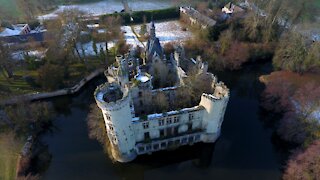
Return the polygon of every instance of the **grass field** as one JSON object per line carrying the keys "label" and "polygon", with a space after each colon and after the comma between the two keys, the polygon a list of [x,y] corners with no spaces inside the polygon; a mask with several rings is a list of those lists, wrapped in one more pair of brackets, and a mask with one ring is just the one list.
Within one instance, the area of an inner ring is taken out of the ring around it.
{"label": "grass field", "polygon": [[18,18],[21,14],[21,13],[18,9],[16,5],[15,0],[0,0],[1,8],[1,10],[5,11],[8,14],[16,18]]}
{"label": "grass field", "polygon": [[3,180],[14,180],[16,175],[16,171],[17,163],[19,156],[19,154],[23,145],[22,141],[19,141],[13,138],[13,135],[9,133],[10,134],[0,134],[0,179]]}
{"label": "grass field", "polygon": [[35,71],[17,70],[14,72],[15,77],[11,79],[7,80],[3,75],[1,72],[0,77],[0,83],[1,87],[0,88],[4,88],[5,91],[8,91],[12,93],[10,94],[22,94],[34,92],[38,89],[34,89],[30,84],[28,84],[24,78],[24,76],[29,75],[27,76],[35,77],[33,78],[37,77],[37,72]]}

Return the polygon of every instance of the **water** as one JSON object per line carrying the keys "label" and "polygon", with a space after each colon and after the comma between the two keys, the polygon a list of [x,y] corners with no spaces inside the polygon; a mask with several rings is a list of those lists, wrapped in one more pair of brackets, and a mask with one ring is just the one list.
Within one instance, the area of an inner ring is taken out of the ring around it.
{"label": "water", "polygon": [[258,78],[261,74],[267,74],[271,69],[271,64],[264,64],[248,65],[245,69],[237,72],[230,72],[218,73],[219,79],[225,82],[231,90],[231,96],[226,113],[221,137],[216,144],[198,144],[194,146],[188,146],[180,148],[174,151],[165,151],[139,157],[131,163],[125,164],[113,163],[103,151],[103,147],[95,141],[88,138],[88,133],[85,119],[88,113],[88,108],[90,104],[95,102],[92,95],[96,85],[102,83],[101,79],[91,83],[88,87],[79,94],[73,97],[66,97],[54,99],[53,101],[56,107],[60,107],[58,110],[58,115],[54,123],[56,128],[53,133],[49,133],[42,140],[49,145],[49,150],[53,157],[50,166],[42,178],[47,180],[66,179],[179,179],[261,179],[280,179],[283,160],[283,154],[277,146],[272,143],[272,129],[264,123],[265,115],[259,110],[259,99],[263,86],[259,83]]}

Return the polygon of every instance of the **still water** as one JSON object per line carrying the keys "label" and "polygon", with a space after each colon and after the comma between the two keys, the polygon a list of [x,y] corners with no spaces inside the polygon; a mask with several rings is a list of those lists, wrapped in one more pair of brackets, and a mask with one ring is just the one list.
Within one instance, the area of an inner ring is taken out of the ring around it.
{"label": "still water", "polygon": [[263,89],[263,85],[259,83],[258,77],[271,71],[271,64],[261,64],[249,65],[242,71],[217,73],[220,80],[224,81],[231,90],[231,97],[228,105],[222,130],[222,134],[218,142],[214,144],[197,144],[193,146],[186,146],[173,151],[166,151],[138,157],[135,161],[127,164],[113,163],[104,152],[102,146],[97,142],[88,138],[88,133],[86,119],[90,104],[94,103],[93,94],[95,87],[104,82],[103,78],[97,79],[92,82],[80,93],[73,97],[67,97],[57,98],[52,100],[56,108],[58,113],[54,123],[55,128],[51,133],[47,133],[43,138],[44,143],[48,144],[52,159],[48,170],[44,173],[43,178],[47,180],[76,179],[87,179],[91,180],[96,179],[167,179],[256,179],[280,179],[284,153],[280,149],[274,142],[272,129],[265,122],[266,114],[262,113],[259,104],[260,94]]}

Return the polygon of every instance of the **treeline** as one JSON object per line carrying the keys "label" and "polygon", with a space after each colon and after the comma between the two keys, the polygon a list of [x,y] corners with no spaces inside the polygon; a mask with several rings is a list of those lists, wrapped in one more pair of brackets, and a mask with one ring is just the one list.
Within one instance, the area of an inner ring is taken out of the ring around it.
{"label": "treeline", "polygon": [[111,16],[116,17],[121,17],[123,21],[121,21],[125,24],[132,24],[143,23],[146,21],[157,20],[176,19],[180,17],[180,12],[178,8],[174,7],[172,8],[162,9],[158,10],[138,11],[132,12],[131,14],[129,13],[117,13],[105,15],[104,15],[100,18],[103,20]]}

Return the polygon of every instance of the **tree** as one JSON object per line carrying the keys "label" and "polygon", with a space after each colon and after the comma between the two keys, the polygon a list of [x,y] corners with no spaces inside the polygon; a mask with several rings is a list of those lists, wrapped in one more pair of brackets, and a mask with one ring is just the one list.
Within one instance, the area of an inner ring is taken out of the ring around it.
{"label": "tree", "polygon": [[303,36],[297,33],[292,32],[283,37],[280,41],[279,46],[276,51],[273,60],[273,64],[276,69],[290,70],[295,72],[302,73],[306,71],[306,70],[303,65],[306,58],[308,54],[307,45],[305,41]]}
{"label": "tree", "polygon": [[153,100],[154,98],[154,108],[155,112],[167,112],[169,109],[169,104],[168,99],[165,93],[163,92],[159,92],[154,96]]}
{"label": "tree", "polygon": [[63,84],[64,72],[62,67],[61,66],[48,63],[39,68],[37,81],[41,86],[43,89],[48,90],[54,90],[62,86]]}
{"label": "tree", "polygon": [[230,47],[233,42],[233,34],[232,30],[229,29],[225,31],[220,35],[219,41],[220,43],[220,52],[222,55],[226,53],[226,52]]}
{"label": "tree", "polygon": [[106,127],[104,121],[101,111],[96,104],[92,104],[90,107],[90,111],[87,118],[87,123],[89,131],[89,136],[91,139],[95,139],[99,142],[104,145],[106,143],[107,139]]}
{"label": "tree", "polygon": [[97,45],[95,40],[93,40],[93,44],[92,45],[93,51],[94,51],[96,56],[98,56],[98,52]]}
{"label": "tree", "polygon": [[254,12],[250,12],[246,17],[244,20],[244,29],[245,33],[247,36],[249,40],[254,41],[259,41],[261,37],[261,33],[260,31],[262,28],[262,22],[259,14],[258,14]]}
{"label": "tree", "polygon": [[304,151],[300,151],[293,155],[288,162],[287,167],[283,176],[283,180],[291,180],[312,179],[316,179],[320,177],[320,141],[318,140],[317,140],[309,147]]}
{"label": "tree", "polygon": [[226,52],[222,59],[223,59],[225,67],[232,70],[239,69],[241,68],[242,64],[248,61],[250,56],[250,48],[248,44],[240,42],[234,41],[236,42],[231,42],[231,44],[229,48]]}
{"label": "tree", "polygon": [[28,134],[31,132],[36,135],[41,132],[43,131],[43,127],[47,125],[50,121],[54,113],[52,107],[49,103],[45,102],[32,103],[21,101],[15,105],[9,106],[5,108],[5,110],[10,120],[11,121],[12,121],[14,125],[14,129],[15,133],[19,136],[24,136]]}
{"label": "tree", "polygon": [[4,77],[8,78],[12,78],[13,76],[13,62],[11,56],[11,50],[5,43],[0,41],[0,69],[3,74]]}
{"label": "tree", "polygon": [[101,24],[105,29],[105,31],[103,39],[104,40],[106,45],[106,50],[105,63],[107,66],[108,62],[108,58],[109,54],[108,49],[108,42],[112,40],[116,39],[119,37],[121,30],[120,32],[121,22],[121,17],[119,16],[108,16],[108,17],[102,20]]}
{"label": "tree", "polygon": [[174,53],[174,47],[173,43],[169,42],[169,43],[164,44],[164,53],[167,55],[171,55],[169,54]]}
{"label": "tree", "polygon": [[320,70],[320,42],[314,42],[311,46],[305,59],[303,63],[303,65],[302,69],[305,71],[315,72],[319,72]]}

